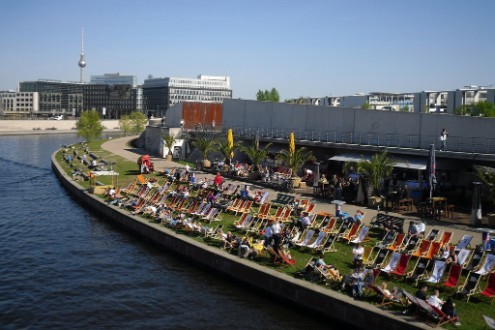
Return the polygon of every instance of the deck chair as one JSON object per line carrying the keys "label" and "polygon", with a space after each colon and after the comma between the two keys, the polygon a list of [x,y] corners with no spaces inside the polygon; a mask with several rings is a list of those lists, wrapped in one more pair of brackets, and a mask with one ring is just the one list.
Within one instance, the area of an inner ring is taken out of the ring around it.
{"label": "deck chair", "polygon": [[380,286],[374,285],[370,285],[369,288],[374,291],[379,298],[381,298],[381,302],[377,305],[377,307],[381,307],[392,304],[400,304],[400,306],[405,306],[403,300],[399,297],[389,297]]}
{"label": "deck chair", "polygon": [[138,183],[142,185],[146,185],[149,181],[149,178],[145,178],[142,174],[138,174],[140,175],[137,175]]}
{"label": "deck chair", "polygon": [[369,227],[365,226],[363,226],[362,225],[361,230],[358,235],[356,235],[354,239],[348,241],[350,242],[347,243],[353,243],[355,244],[362,243],[367,240],[367,236],[369,231]]}
{"label": "deck chair", "polygon": [[336,282],[341,282],[343,278],[344,277],[331,269],[327,269],[326,267],[319,267],[315,265],[314,269],[323,281],[327,284],[331,281]]}
{"label": "deck chair", "polygon": [[431,241],[435,241],[439,236],[441,231],[438,229],[432,228],[429,233],[425,236],[425,239]]}
{"label": "deck chair", "polygon": [[278,207],[273,215],[268,215],[267,219],[272,221],[280,219],[284,210],[284,208],[282,207]]}
{"label": "deck chair", "polygon": [[492,305],[494,298],[495,300],[495,273],[490,273],[487,283],[486,287],[480,293],[486,297],[490,298],[491,299],[491,303]]}
{"label": "deck chair", "polygon": [[391,257],[388,264],[383,268],[381,268],[381,271],[388,273],[390,273],[394,271],[397,267],[400,259],[401,258],[401,254],[397,252],[394,252]]}
{"label": "deck chair", "polygon": [[411,257],[410,255],[406,253],[402,253],[400,257],[400,259],[397,266],[394,271],[389,272],[389,274],[399,276],[404,276],[407,274],[407,270],[409,262]]}
{"label": "deck chair", "polygon": [[433,311],[432,317],[433,321],[430,325],[433,327],[442,326],[445,324],[450,323],[454,325],[458,322],[458,317],[450,317],[444,313],[441,309],[430,305]]}
{"label": "deck chair", "polygon": [[271,204],[269,203],[262,203],[260,207],[257,214],[254,215],[254,216],[259,218],[266,219],[267,218],[271,208]]}
{"label": "deck chair", "polygon": [[376,247],[381,249],[383,248],[387,248],[395,241],[397,234],[397,232],[393,231],[388,231],[382,239],[382,240],[376,243],[375,246]]}
{"label": "deck chair", "polygon": [[483,318],[487,327],[490,329],[495,329],[495,319],[492,318],[485,315],[483,315]]}
{"label": "deck chair", "polygon": [[338,236],[340,237],[338,238],[348,241],[353,238],[354,238],[358,231],[361,226],[361,224],[355,223],[353,223],[348,230]]}
{"label": "deck chair", "polygon": [[452,288],[456,288],[458,285],[459,279],[462,272],[462,266],[457,264],[452,264],[451,267],[447,280],[442,284],[446,287]]}
{"label": "deck chair", "polygon": [[423,241],[420,237],[416,236],[413,236],[409,238],[405,244],[405,245],[404,249],[410,252],[411,253],[417,249],[419,243]]}
{"label": "deck chair", "polygon": [[281,222],[286,222],[290,221],[290,217],[292,212],[292,208],[288,207],[284,207],[281,215],[277,220]]}
{"label": "deck chair", "polygon": [[414,266],[412,270],[407,273],[406,278],[407,278],[415,282],[416,286],[420,280],[425,277],[429,268],[430,264],[430,260],[429,260],[425,258],[419,258]]}
{"label": "deck chair", "polygon": [[[331,217],[326,225],[322,227],[320,225],[320,230],[324,231],[328,233],[332,233],[335,228],[336,223],[336,219],[333,217]],[[325,220],[322,221],[322,222],[323,223]]]}
{"label": "deck chair", "polygon": [[370,265],[373,268],[381,268],[387,257],[389,253],[389,250],[385,249],[381,249],[377,252],[376,256],[373,261]]}
{"label": "deck chair", "polygon": [[458,252],[457,257],[457,262],[460,266],[464,267],[470,260],[470,259],[472,252],[471,250],[466,249],[462,249]]}
{"label": "deck chair", "polygon": [[473,238],[473,236],[471,235],[463,235],[463,236],[459,241],[455,247],[455,251],[459,251],[463,249],[465,249],[469,246],[471,241]]}
{"label": "deck chair", "polygon": [[486,255],[483,265],[475,272],[483,276],[489,274],[493,269],[495,265],[495,255],[490,253]]}
{"label": "deck chair", "polygon": [[226,208],[226,211],[234,212],[234,210],[238,208],[240,205],[240,204],[244,202],[242,199],[238,198],[236,198],[231,205]]}
{"label": "deck chair", "polygon": [[205,216],[201,218],[202,220],[210,223],[213,221],[221,221],[220,216],[221,210],[217,208],[211,208]]}
{"label": "deck chair", "polygon": [[434,267],[432,272],[430,278],[427,279],[426,282],[433,283],[439,283],[441,280],[445,271],[446,263],[445,261],[437,260],[436,260],[434,264]]}
{"label": "deck chair", "polygon": [[415,251],[414,251],[410,254],[414,257],[423,257],[428,251],[432,242],[427,240],[423,240],[420,244]]}
{"label": "deck chair", "polygon": [[463,286],[459,288],[457,292],[458,294],[467,296],[467,302],[469,302],[470,297],[476,293],[481,277],[481,275],[472,271],[467,275],[467,276]]}
{"label": "deck chair", "polygon": [[314,242],[306,246],[308,247],[308,248],[317,250],[321,249],[324,245],[328,237],[328,233],[321,231],[318,234],[318,235]]}
{"label": "deck chair", "polygon": [[372,252],[374,247],[370,246],[364,246],[363,250],[364,249],[363,253],[362,258],[363,265],[368,265],[370,261],[372,258]]}
{"label": "deck chair", "polygon": [[403,246],[405,238],[405,234],[402,233],[398,233],[394,241],[388,248],[389,250],[394,251],[400,250]]}
{"label": "deck chair", "polygon": [[425,257],[429,259],[434,259],[435,255],[436,257],[440,251],[441,247],[441,242],[432,242],[429,248],[427,253],[426,253]]}
{"label": "deck chair", "polygon": [[248,213],[244,213],[238,220],[233,223],[234,227],[238,229],[242,229],[245,226],[246,222],[246,221],[250,221],[252,217],[252,215]]}
{"label": "deck chair", "polygon": [[325,243],[322,249],[320,250],[324,253],[329,252],[336,252],[337,250],[334,246],[337,236],[333,233],[329,233],[329,234]]}
{"label": "deck chair", "polygon": [[485,254],[485,251],[479,250],[475,249],[477,250],[474,250],[470,259],[466,266],[464,268],[469,271],[470,271],[474,270],[478,268],[480,263],[483,258]]}
{"label": "deck chair", "polygon": [[215,239],[222,240],[222,238],[219,233],[223,233],[223,224],[219,224],[214,228],[205,228],[204,233],[204,238],[207,239]]}
{"label": "deck chair", "polygon": [[295,245],[300,246],[305,246],[309,245],[309,243],[314,235],[315,231],[312,229],[308,229],[303,236],[303,239],[300,241],[295,243]]}
{"label": "deck chair", "polygon": [[441,246],[443,246],[450,243],[451,239],[453,235],[453,233],[451,232],[445,231],[447,232],[443,232],[438,241],[439,243],[440,241]]}

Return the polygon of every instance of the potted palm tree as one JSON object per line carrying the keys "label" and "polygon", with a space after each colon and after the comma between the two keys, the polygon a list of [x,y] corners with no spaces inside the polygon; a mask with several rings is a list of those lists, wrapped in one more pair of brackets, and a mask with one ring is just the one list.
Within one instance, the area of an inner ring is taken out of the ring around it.
{"label": "potted palm tree", "polygon": [[313,155],[311,151],[308,150],[304,147],[295,149],[292,153],[287,150],[283,150],[277,154],[277,158],[282,160],[291,170],[291,176],[295,187],[299,187],[301,182],[301,178],[297,174],[298,172],[307,161],[316,161],[316,159]]}
{"label": "potted palm tree", "polygon": [[273,144],[269,143],[263,148],[260,148],[257,141],[253,141],[253,143],[250,147],[242,146],[240,147],[241,151],[250,159],[253,165],[254,169],[251,179],[255,179],[259,178],[259,167],[263,161],[267,156],[268,152],[268,148]]}
{"label": "potted palm tree", "polygon": [[213,151],[216,150],[217,145],[217,141],[209,136],[205,135],[200,135],[193,138],[192,141],[193,146],[201,153],[203,160],[203,165],[206,169],[211,167],[211,163],[209,159],[208,158],[209,154]]}
{"label": "potted palm tree", "polygon": [[169,161],[173,160],[172,159],[173,152],[172,150],[173,146],[176,141],[175,137],[173,135],[169,134],[164,134],[163,136],[163,140],[166,147],[167,147],[168,151],[166,159]]}
{"label": "potted palm tree", "polygon": [[[357,168],[358,172],[362,174],[364,178],[368,183],[371,190],[371,196],[376,198],[381,199],[380,191],[383,179],[390,176],[393,170],[394,165],[394,161],[390,158],[385,149],[385,151],[373,155],[370,160],[362,160],[357,163]],[[373,201],[369,198],[369,202]]]}
{"label": "potted palm tree", "polygon": [[234,153],[234,151],[240,147],[239,143],[237,142],[233,142],[232,144],[226,139],[224,139],[217,142],[217,151],[221,153],[224,156],[225,160],[224,160],[226,164],[230,164],[231,158],[231,157]]}

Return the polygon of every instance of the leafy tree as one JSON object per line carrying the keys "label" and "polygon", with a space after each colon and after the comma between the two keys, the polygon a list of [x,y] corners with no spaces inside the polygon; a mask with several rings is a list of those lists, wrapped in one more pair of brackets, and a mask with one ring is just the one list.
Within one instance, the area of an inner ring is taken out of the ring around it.
{"label": "leafy tree", "polygon": [[458,115],[468,115],[477,116],[482,115],[486,117],[495,117],[495,104],[491,102],[485,101],[481,101],[471,105],[464,105],[456,109],[455,109],[454,113]]}
{"label": "leafy tree", "polygon": [[268,154],[268,149],[272,144],[273,143],[268,143],[264,148],[260,148],[258,143],[254,140],[252,146],[247,147],[245,146],[241,146],[240,148],[242,152],[246,154],[246,155],[251,161],[257,170],[259,166],[267,156]]}
{"label": "leafy tree", "polygon": [[297,176],[297,171],[308,161],[314,161],[317,159],[313,155],[311,151],[307,150],[304,146],[296,149],[292,155],[288,150],[283,150],[276,155],[277,159],[283,160],[286,165],[291,169],[293,177]]}
{"label": "leafy tree", "polygon": [[386,151],[382,151],[384,152],[374,154],[370,160],[363,160],[357,163],[358,168],[358,172],[362,173],[369,182],[373,190],[372,194],[375,196],[380,196],[381,183],[383,179],[390,176],[392,172],[394,164],[392,160],[388,155]]}
{"label": "leafy tree", "polygon": [[366,103],[365,101],[361,107],[363,109],[370,109],[371,107],[369,102],[367,100]]}
{"label": "leafy tree", "polygon": [[192,139],[192,143],[195,148],[198,149],[201,154],[203,158],[203,160],[208,160],[208,157],[211,152],[216,150],[217,148],[217,144],[218,142],[214,139],[207,135],[201,135],[197,136]]}
{"label": "leafy tree", "polygon": [[403,112],[409,112],[409,106],[407,105],[405,105],[402,109]]}
{"label": "leafy tree", "polygon": [[170,134],[164,134],[162,135],[165,146],[168,148],[168,155],[172,155],[173,154],[172,150],[173,146],[176,141],[175,136]]}
{"label": "leafy tree", "polygon": [[102,125],[100,116],[96,110],[91,110],[89,111],[84,111],[81,115],[79,119],[76,124],[76,128],[79,136],[83,137],[88,143],[93,139],[100,137],[103,131],[103,127]]}
{"label": "leafy tree", "polygon": [[495,208],[495,170],[491,168],[476,166],[475,169],[475,174],[483,184],[483,188],[482,201],[484,205],[489,211],[493,211]]}
{"label": "leafy tree", "polygon": [[143,113],[135,111],[128,115],[122,116],[119,120],[119,125],[121,129],[125,132],[125,135],[132,133],[136,135],[139,134],[145,130],[145,127],[149,119]]}
{"label": "leafy tree", "polygon": [[268,90],[258,90],[256,94],[256,99],[259,101],[263,101],[278,102],[280,101],[280,97],[278,91],[274,88],[273,87],[270,91]]}

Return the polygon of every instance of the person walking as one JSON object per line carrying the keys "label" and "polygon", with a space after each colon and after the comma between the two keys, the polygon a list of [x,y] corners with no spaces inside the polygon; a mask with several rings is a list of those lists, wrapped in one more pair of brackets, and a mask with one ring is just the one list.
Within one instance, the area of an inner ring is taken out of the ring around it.
{"label": "person walking", "polygon": [[444,128],[443,128],[440,135],[441,146],[440,151],[446,151],[446,146],[448,134],[447,130]]}

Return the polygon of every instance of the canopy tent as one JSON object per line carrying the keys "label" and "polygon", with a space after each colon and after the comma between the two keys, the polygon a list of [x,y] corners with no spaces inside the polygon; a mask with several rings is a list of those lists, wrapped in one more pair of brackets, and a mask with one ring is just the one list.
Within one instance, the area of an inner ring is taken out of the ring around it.
{"label": "canopy tent", "polygon": [[[427,159],[418,159],[410,157],[391,157],[394,162],[394,167],[407,169],[418,170],[427,170]],[[371,160],[372,155],[367,154],[346,153],[346,154],[337,155],[328,159],[334,161],[347,162],[358,162],[364,160]]]}

